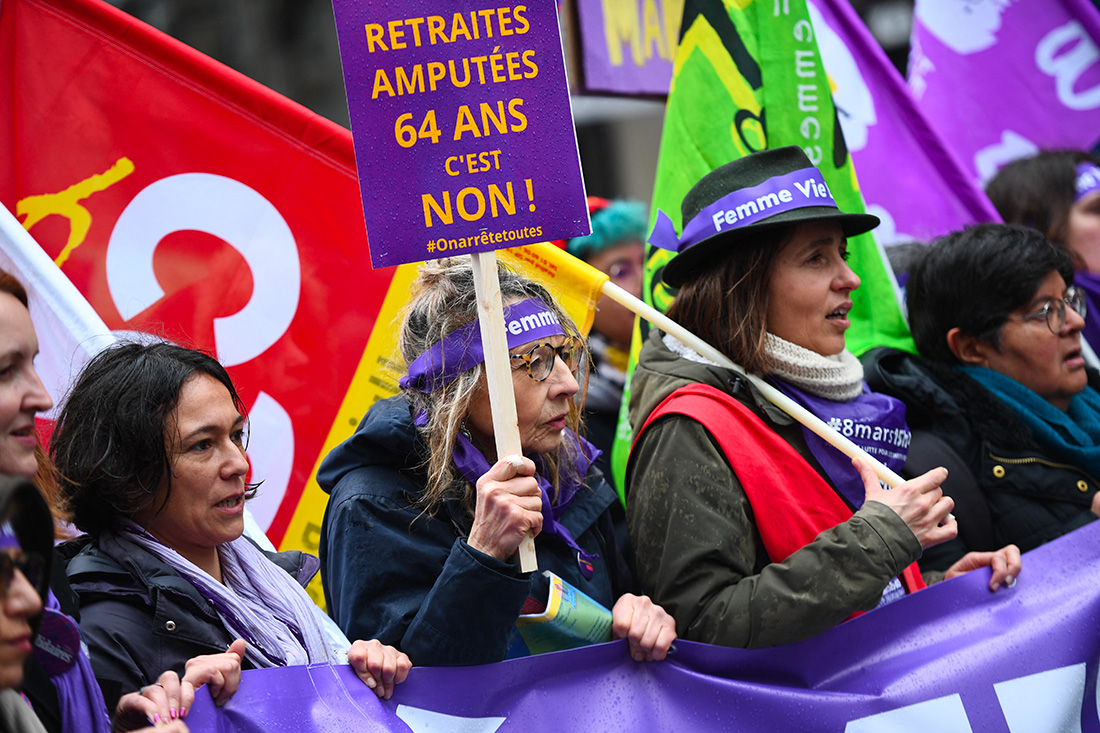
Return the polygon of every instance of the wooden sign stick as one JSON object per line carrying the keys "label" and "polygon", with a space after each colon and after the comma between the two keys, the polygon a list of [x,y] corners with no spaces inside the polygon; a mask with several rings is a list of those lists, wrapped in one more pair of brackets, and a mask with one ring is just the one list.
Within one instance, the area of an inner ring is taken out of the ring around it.
{"label": "wooden sign stick", "polygon": [[[522,455],[522,449],[505,327],[496,256],[494,251],[471,254],[480,328],[485,359],[485,368],[498,460],[510,455]],[[534,572],[538,567],[533,537],[529,532],[520,544],[518,551],[521,572]]]}

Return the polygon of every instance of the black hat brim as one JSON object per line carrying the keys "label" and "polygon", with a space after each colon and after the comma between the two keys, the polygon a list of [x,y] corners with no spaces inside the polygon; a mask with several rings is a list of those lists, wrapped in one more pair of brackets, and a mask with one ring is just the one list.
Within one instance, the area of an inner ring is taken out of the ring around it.
{"label": "black hat brim", "polygon": [[802,223],[820,221],[833,221],[839,224],[845,237],[851,237],[873,230],[880,222],[880,218],[870,214],[844,214],[834,207],[822,206],[796,209],[784,212],[752,224],[718,233],[697,243],[675,256],[665,265],[662,275],[663,282],[670,287],[678,288],[714,263],[721,260],[730,247],[745,239],[754,238],[771,230]]}

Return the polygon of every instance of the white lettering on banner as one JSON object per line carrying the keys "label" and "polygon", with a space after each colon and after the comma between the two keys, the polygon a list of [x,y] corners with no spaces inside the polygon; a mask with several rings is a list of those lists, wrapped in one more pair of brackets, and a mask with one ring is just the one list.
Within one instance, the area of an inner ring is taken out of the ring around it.
{"label": "white lettering on banner", "polygon": [[964,707],[960,695],[955,694],[891,710],[851,721],[846,726],[845,733],[878,733],[885,730],[902,731],[935,731],[939,733],[973,733]]}
{"label": "white lettering on banner", "polygon": [[1083,27],[1076,21],[1071,21],[1045,34],[1036,47],[1035,54],[1036,65],[1045,73],[1055,78],[1057,98],[1068,108],[1079,111],[1089,110],[1100,107],[1100,84],[1079,92],[1073,88],[1081,75],[1100,60],[1100,51]]}
{"label": "white lettering on banner", "polygon": [[1018,678],[995,684],[994,688],[1011,733],[1079,733],[1081,729],[1081,712],[1083,705],[1086,680],[1086,664],[1080,663]]}
{"label": "white lettering on banner", "polygon": [[[994,689],[1011,733],[1080,733],[1086,681],[1086,664],[1080,663],[1020,677],[994,684]],[[886,711],[848,722],[844,733],[876,733],[883,730],[932,730],[945,733],[972,733],[971,723],[958,693]],[[1100,690],[1097,691],[1097,706],[1100,711]]]}
{"label": "white lettering on banner", "polygon": [[506,717],[493,717],[473,718],[461,717],[401,704],[397,706],[396,715],[415,733],[428,733],[432,731],[448,731],[454,733],[495,733],[506,720]]}
{"label": "white lettering on banner", "polygon": [[169,234],[183,230],[196,230],[219,237],[239,252],[251,269],[254,284],[251,299],[238,313],[214,319],[215,348],[220,361],[227,366],[238,365],[259,356],[282,337],[294,317],[300,297],[301,267],[294,236],[279,211],[258,192],[234,179],[205,173],[188,173],[163,178],[140,191],[121,213],[109,239],[106,256],[106,275],[111,296],[122,317],[127,321],[165,296],[153,272],[153,254],[160,241]]}
{"label": "white lettering on banner", "polygon": [[1031,156],[1039,152],[1038,146],[1026,138],[1011,130],[1004,130],[1000,141],[982,148],[975,153],[974,160],[974,165],[979,177],[979,182],[982,186],[992,178],[1002,166],[1014,160]]}
{"label": "white lettering on banner", "polygon": [[247,452],[252,467],[251,481],[264,481],[254,499],[248,501],[248,506],[259,526],[266,531],[274,518],[283,501],[289,482],[293,465],[295,443],[292,420],[286,410],[270,395],[261,390],[248,415],[249,442]]}

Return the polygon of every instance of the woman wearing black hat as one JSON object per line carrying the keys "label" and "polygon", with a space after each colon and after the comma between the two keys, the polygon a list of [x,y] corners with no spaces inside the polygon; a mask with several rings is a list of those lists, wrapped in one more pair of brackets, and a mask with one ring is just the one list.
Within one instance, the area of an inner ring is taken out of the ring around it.
{"label": "woman wearing black hat", "polygon": [[[631,416],[637,436],[627,469],[628,520],[643,590],[673,614],[682,638],[737,647],[773,646],[809,638],[855,614],[889,602],[924,586],[916,562],[923,548],[954,537],[953,503],[939,488],[947,473],[939,468],[889,491],[882,488],[868,466],[857,465],[766,401],[738,373],[714,364],[675,338],[653,330],[633,376]],[[663,218],[649,241],[677,252],[662,274],[667,285],[680,288],[668,314],[748,370],[761,375],[896,471],[904,462],[909,439],[902,403],[866,390],[858,360],[844,349],[851,295],[861,282],[847,264],[847,238],[877,226],[876,216],[841,213],[821,175],[797,147],[755,153],[714,170],[695,185],[682,202],[683,232],[679,237]],[[1019,552],[1013,546],[996,552],[967,555],[948,571],[947,577],[991,565],[990,589],[1013,585],[1020,569]]]}

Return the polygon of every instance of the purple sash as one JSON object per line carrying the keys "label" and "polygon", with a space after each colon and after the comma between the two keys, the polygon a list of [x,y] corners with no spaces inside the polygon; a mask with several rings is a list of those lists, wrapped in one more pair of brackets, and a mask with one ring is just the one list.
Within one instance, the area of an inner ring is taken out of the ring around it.
{"label": "purple sash", "polygon": [[[793,399],[895,472],[899,473],[906,460],[911,434],[905,421],[906,407],[901,401],[884,394],[871,392],[864,382],[862,394],[850,402],[837,402],[806,393],[779,379],[772,379],[776,386]],[[848,457],[804,426],[804,436],[812,453],[843,497],[857,510],[861,507],[865,498],[865,489],[861,478]]]}

